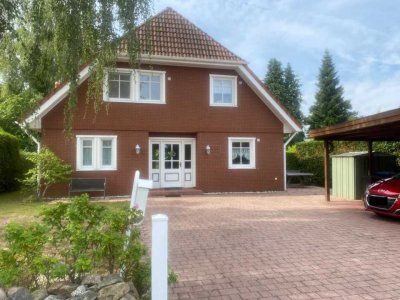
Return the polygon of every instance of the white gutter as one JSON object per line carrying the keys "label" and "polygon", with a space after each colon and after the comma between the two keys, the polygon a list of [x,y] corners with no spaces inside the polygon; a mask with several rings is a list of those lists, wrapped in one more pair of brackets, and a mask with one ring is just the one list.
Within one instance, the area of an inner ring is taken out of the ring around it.
{"label": "white gutter", "polygon": [[286,152],[288,144],[290,143],[297,134],[299,132],[295,132],[291,135],[290,135],[286,142],[284,144],[283,148],[283,152],[284,170],[284,175],[283,179],[284,183],[284,189],[286,192],[287,188],[287,180],[286,175],[287,171],[286,158]]}

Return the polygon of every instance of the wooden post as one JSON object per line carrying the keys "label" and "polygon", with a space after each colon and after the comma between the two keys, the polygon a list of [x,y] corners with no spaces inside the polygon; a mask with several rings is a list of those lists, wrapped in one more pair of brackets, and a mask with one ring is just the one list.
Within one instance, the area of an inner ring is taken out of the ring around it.
{"label": "wooden post", "polygon": [[368,175],[369,183],[372,183],[372,178],[374,171],[373,169],[374,167],[373,151],[372,146],[372,141],[368,141]]}
{"label": "wooden post", "polygon": [[325,195],[326,201],[330,202],[330,197],[329,178],[330,171],[329,156],[329,141],[325,140],[324,143],[324,175],[325,191]]}

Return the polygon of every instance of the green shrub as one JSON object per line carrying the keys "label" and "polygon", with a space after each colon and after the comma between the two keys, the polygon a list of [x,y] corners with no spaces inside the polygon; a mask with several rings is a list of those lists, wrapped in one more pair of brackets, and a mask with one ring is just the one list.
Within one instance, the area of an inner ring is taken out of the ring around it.
{"label": "green shrub", "polygon": [[[87,194],[72,198],[71,203],[60,203],[45,208],[40,215],[40,222],[27,227],[22,225],[12,224],[7,225],[5,239],[8,247],[0,251],[0,286],[22,285],[31,288],[45,287],[51,282],[68,278],[71,282],[79,283],[86,274],[93,271],[97,273],[109,274],[121,271],[124,279],[133,281],[140,295],[149,295],[151,266],[146,247],[141,240],[139,229],[131,227],[142,218],[141,211],[134,209],[127,209],[112,210],[98,204],[90,203]],[[125,233],[131,228],[130,237]],[[171,279],[176,279],[175,275],[171,272]]]}
{"label": "green shrub", "polygon": [[55,155],[53,152],[46,148],[42,148],[39,153],[26,153],[27,160],[31,162],[33,166],[26,174],[23,183],[25,187],[33,192],[37,193],[38,198],[43,198],[45,195],[48,188],[53,184],[67,182],[70,178],[72,171],[72,167],[68,164],[67,164]]}
{"label": "green shrub", "polygon": [[20,172],[20,161],[19,144],[18,139],[14,136],[0,129],[0,192],[11,191],[17,189],[19,185],[18,179]]}

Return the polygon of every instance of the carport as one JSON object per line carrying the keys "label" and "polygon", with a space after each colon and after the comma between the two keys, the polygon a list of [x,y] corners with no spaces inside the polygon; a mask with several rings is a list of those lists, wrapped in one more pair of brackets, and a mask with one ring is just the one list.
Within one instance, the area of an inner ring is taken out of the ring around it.
{"label": "carport", "polygon": [[373,141],[400,141],[400,108],[365,117],[323,128],[309,131],[309,136],[314,139],[324,141],[324,174],[325,196],[327,201],[330,201],[329,183],[330,165],[329,167],[330,153],[330,143],[333,141],[366,141],[368,144],[368,174],[370,177],[373,173],[372,167],[373,153]]}

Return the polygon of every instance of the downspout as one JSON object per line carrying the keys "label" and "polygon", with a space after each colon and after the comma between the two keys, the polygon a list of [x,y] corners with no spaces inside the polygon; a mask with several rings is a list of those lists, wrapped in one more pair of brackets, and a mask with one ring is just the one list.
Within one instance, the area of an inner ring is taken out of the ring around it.
{"label": "downspout", "polygon": [[14,122],[24,131],[27,136],[31,138],[32,141],[36,144],[37,148],[37,153],[39,153],[41,148],[41,145],[37,138],[28,132],[27,128],[25,123],[22,123],[22,124],[16,121]]}
{"label": "downspout", "polygon": [[286,192],[287,188],[287,183],[286,174],[287,170],[286,161],[286,152],[288,144],[290,143],[297,134],[299,132],[296,132],[292,133],[284,144],[283,151],[284,169],[284,175],[283,179],[284,185],[284,189]]}
{"label": "downspout", "polygon": [[[36,144],[37,148],[37,153],[40,153],[41,148],[41,144],[39,140],[31,134],[28,132],[27,128],[26,123],[22,123],[22,124],[16,121],[14,122],[24,131],[27,136],[31,138],[34,143]],[[41,179],[40,176],[40,172],[37,177],[37,189],[36,194],[37,192],[37,197],[40,197],[40,183]]]}

